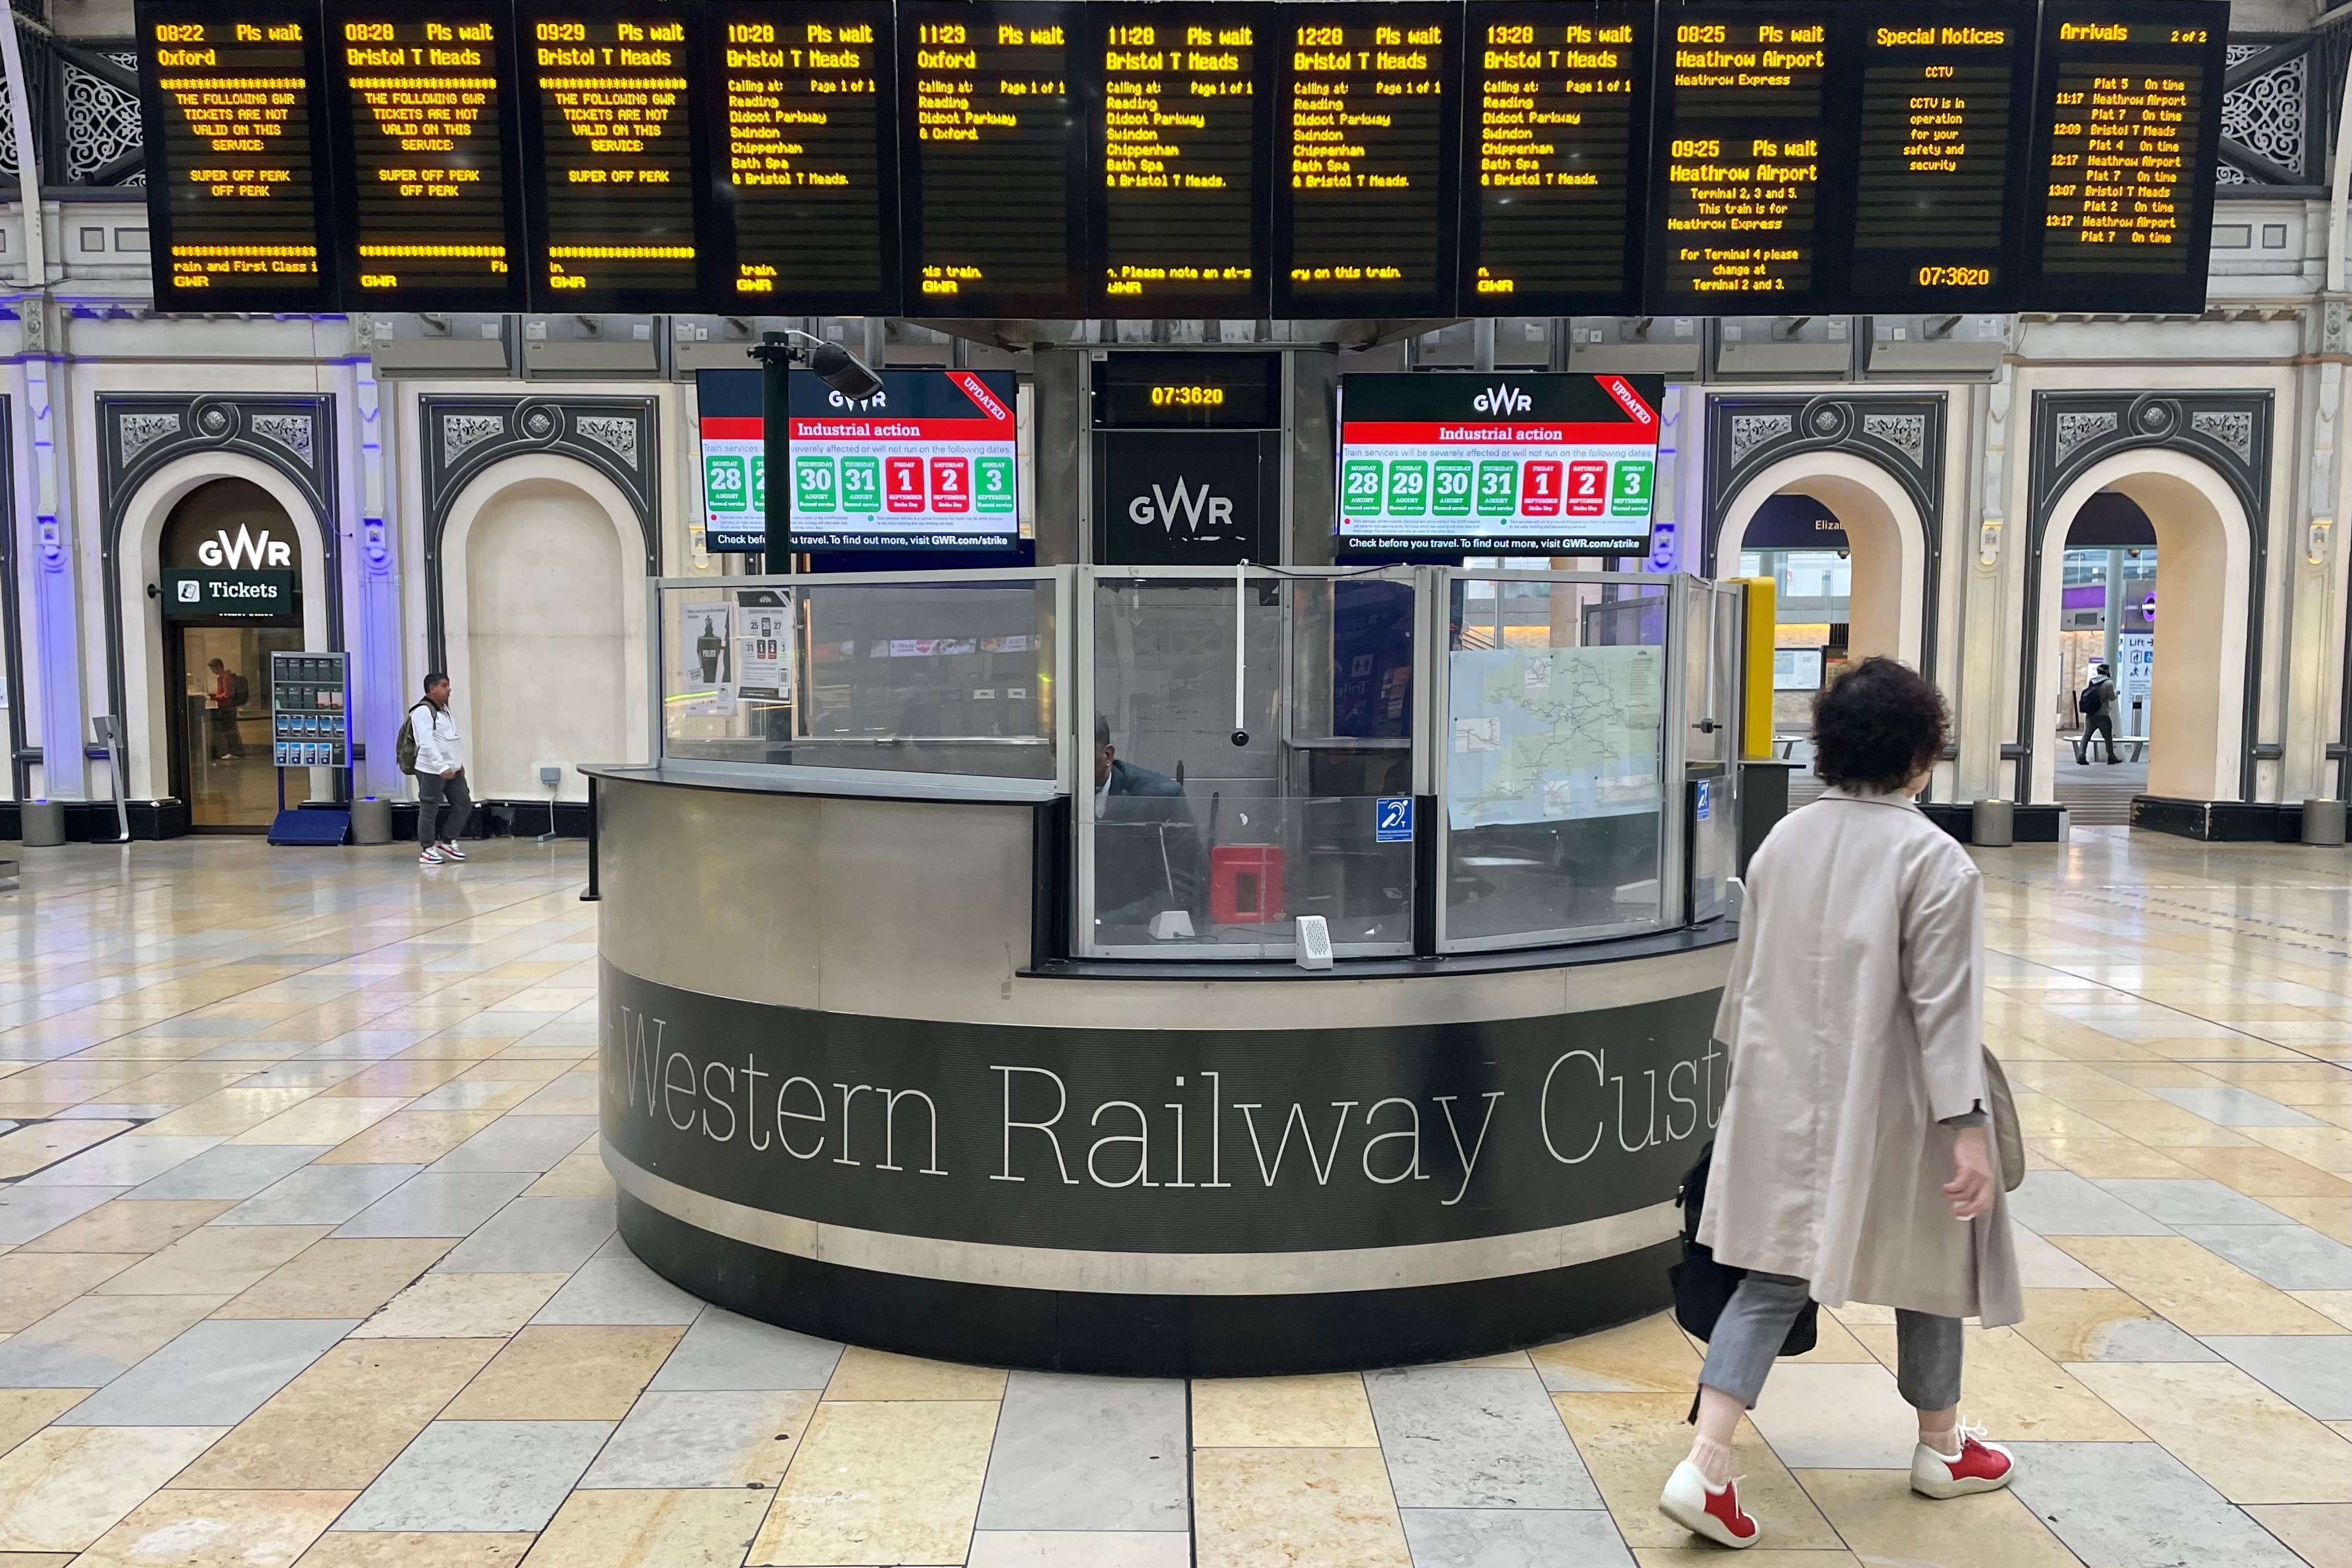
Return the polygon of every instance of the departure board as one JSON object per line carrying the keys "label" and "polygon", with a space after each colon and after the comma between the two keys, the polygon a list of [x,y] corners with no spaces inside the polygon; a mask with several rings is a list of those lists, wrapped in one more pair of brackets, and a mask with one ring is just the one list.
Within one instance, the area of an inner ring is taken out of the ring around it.
{"label": "departure board", "polygon": [[901,123],[901,204],[906,256],[905,308],[910,315],[943,317],[1076,317],[1080,309],[1086,202],[1084,123],[1077,76],[1083,66],[1084,6],[1076,5],[909,0],[898,7]]}
{"label": "departure board", "polygon": [[1638,314],[1654,9],[1644,3],[1560,4],[1553,0],[1507,0],[1469,5],[1464,105],[1463,267],[1460,309],[1476,314]]}
{"label": "departure board", "polygon": [[484,0],[422,11],[377,0],[331,0],[325,12],[329,76],[343,118],[339,185],[341,263],[350,301],[415,309],[519,309],[526,303],[520,233],[520,200],[516,162],[509,152],[510,10]]}
{"label": "departure board", "polygon": [[1275,161],[1273,314],[1291,318],[1442,316],[1454,313],[1460,120],[1456,51],[1463,12],[1456,6],[1403,4],[1370,6],[1309,4],[1283,11]]}
{"label": "departure board", "polygon": [[1277,13],[1219,0],[1214,4],[1087,5],[1089,153],[1088,314],[1099,317],[1262,317],[1267,314],[1266,186]]}
{"label": "departure board", "polygon": [[1648,272],[1651,308],[1663,312],[1768,314],[1811,308],[1821,296],[1820,239],[1839,230],[1822,211],[1823,180],[1852,170],[1852,149],[1841,145],[1834,120],[1852,120],[1830,95],[1829,44],[1839,6],[1715,5],[1677,7],[1664,13],[1657,105]]}
{"label": "departure board", "polygon": [[316,5],[228,0],[149,0],[138,7],[144,137],[150,158],[148,193],[155,301],[165,309],[308,308],[332,302],[335,289],[323,187],[324,161],[311,120],[321,65]]}
{"label": "departure board", "polygon": [[2043,12],[2040,90],[2044,120],[2039,145],[2043,173],[2036,306],[2126,311],[2195,311],[2203,308],[2224,64],[2227,7],[2178,0],[2134,0],[2099,5],[2052,0]]}
{"label": "departure board", "polygon": [[719,273],[729,308],[866,315],[896,314],[899,297],[895,61],[891,7],[887,0],[811,0],[788,6],[734,0],[705,9],[705,47],[712,63],[706,112],[713,143],[711,162],[719,231],[733,235]]}
{"label": "departure board", "polygon": [[2033,5],[1970,0],[1966,4],[1875,5],[1863,14],[1858,52],[1861,108],[1850,291],[1853,309],[2003,309],[2018,287],[2018,240],[2024,232],[2032,182],[2022,175],[2028,146]]}
{"label": "departure board", "polygon": [[529,201],[533,271],[531,292],[536,308],[572,310],[689,308],[695,303],[698,257],[694,150],[689,111],[690,20],[698,11],[679,0],[518,0],[524,47],[522,119],[532,188]]}

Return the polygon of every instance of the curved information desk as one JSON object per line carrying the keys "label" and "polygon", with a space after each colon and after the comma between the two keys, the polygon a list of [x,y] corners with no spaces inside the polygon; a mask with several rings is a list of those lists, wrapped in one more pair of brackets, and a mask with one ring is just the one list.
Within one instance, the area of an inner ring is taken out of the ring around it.
{"label": "curved information desk", "polygon": [[1048,911],[1072,802],[1051,780],[811,781],[767,768],[595,768],[602,899],[604,1145],[626,1241],[658,1273],[729,1310],[824,1336],[957,1360],[1131,1375],[1240,1375],[1352,1367],[1475,1355],[1618,1322],[1663,1307],[1677,1231],[1675,1190],[1717,1119],[1727,1063],[1708,1035],[1736,932],[1729,920],[1547,950],[1358,962],[1319,973],[1286,964],[1054,959]]}

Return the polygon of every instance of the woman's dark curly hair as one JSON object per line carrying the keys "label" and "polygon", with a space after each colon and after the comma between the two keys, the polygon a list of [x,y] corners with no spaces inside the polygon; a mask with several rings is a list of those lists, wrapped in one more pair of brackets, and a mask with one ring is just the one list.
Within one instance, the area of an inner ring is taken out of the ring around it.
{"label": "woman's dark curly hair", "polygon": [[1839,677],[1816,701],[1812,731],[1815,772],[1828,784],[1883,792],[1896,790],[1942,754],[1948,732],[1948,710],[1939,691],[1911,669],[1890,657],[1875,656],[1864,660]]}

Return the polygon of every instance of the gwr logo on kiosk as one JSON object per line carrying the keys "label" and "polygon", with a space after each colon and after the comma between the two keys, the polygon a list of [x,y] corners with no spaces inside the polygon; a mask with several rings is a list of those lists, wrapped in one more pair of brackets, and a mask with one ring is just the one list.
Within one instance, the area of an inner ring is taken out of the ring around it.
{"label": "gwr logo on kiosk", "polygon": [[795,550],[926,549],[1012,549],[1018,539],[1015,379],[1006,371],[881,371],[882,390],[868,400],[848,402],[810,375],[795,371],[788,377],[789,443],[794,480],[790,538]]}
{"label": "gwr logo on kiosk", "polygon": [[1637,555],[1648,550],[1663,377],[1543,373],[1497,379],[1490,374],[1418,372],[1341,377],[1339,533],[1349,553],[1405,559],[1462,553]]}

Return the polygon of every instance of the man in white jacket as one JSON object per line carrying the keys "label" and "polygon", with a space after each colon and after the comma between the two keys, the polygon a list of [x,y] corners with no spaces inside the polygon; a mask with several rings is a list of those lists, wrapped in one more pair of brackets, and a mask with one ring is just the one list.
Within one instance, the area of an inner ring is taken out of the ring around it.
{"label": "man in white jacket", "polygon": [[436,672],[426,675],[424,698],[411,709],[408,717],[415,749],[415,773],[419,792],[418,831],[420,864],[432,865],[467,858],[457,843],[469,823],[474,807],[462,766],[457,731],[447,706],[451,688],[448,675]]}

